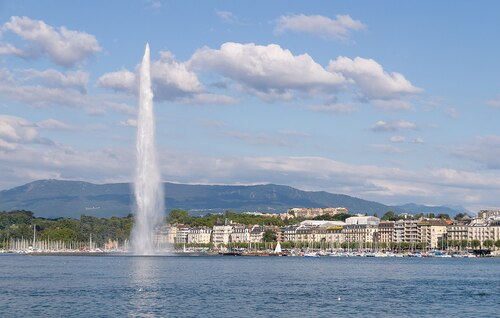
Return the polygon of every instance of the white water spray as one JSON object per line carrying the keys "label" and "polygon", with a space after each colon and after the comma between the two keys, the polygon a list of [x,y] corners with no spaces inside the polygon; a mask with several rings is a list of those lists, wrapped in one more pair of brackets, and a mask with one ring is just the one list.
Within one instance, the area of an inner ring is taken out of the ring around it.
{"label": "white water spray", "polygon": [[153,110],[153,95],[151,86],[150,67],[150,55],[149,46],[147,43],[140,70],[140,90],[137,126],[136,153],[136,166],[134,187],[135,201],[135,221],[131,240],[133,252],[140,255],[150,255],[158,253],[158,249],[155,248],[154,235],[154,231],[156,227],[162,224],[164,213],[164,197],[163,188],[155,143],[155,124]]}

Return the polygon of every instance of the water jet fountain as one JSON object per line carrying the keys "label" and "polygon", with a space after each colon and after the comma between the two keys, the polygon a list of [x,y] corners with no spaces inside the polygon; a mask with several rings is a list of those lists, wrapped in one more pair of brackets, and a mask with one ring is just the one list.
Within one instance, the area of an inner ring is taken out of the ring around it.
{"label": "water jet fountain", "polygon": [[134,184],[135,206],[135,221],[132,233],[132,237],[131,241],[133,253],[139,255],[152,255],[160,252],[155,246],[154,237],[155,228],[161,225],[163,221],[164,211],[164,199],[163,186],[158,161],[158,157],[155,144],[155,124],[153,108],[153,95],[151,85],[149,44],[146,44],[145,52],[140,69],[140,83],[139,106],[137,124],[136,151],[136,167]]}

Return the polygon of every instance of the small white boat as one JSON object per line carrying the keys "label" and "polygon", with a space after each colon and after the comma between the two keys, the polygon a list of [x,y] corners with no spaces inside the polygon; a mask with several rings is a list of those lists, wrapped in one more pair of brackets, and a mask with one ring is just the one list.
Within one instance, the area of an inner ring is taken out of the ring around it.
{"label": "small white boat", "polygon": [[308,252],[310,253],[306,253],[305,252],[304,257],[311,258],[319,258],[320,256],[318,254],[313,252]]}

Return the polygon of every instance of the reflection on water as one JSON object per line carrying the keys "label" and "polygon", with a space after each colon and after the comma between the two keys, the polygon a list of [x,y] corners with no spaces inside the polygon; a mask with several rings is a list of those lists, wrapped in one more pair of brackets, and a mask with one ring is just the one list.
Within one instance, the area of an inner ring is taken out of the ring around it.
{"label": "reflection on water", "polygon": [[131,257],[131,278],[130,283],[131,293],[129,317],[157,317],[158,315],[165,316],[165,313],[161,314],[164,300],[160,294],[161,288],[160,277],[160,270],[161,272],[159,257],[138,256],[140,257]]}

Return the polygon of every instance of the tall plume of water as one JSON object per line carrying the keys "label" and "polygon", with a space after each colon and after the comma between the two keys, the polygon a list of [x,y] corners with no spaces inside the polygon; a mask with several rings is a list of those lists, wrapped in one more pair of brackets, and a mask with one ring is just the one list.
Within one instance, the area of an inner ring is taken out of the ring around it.
{"label": "tall plume of water", "polygon": [[134,187],[136,216],[131,241],[133,252],[140,255],[148,255],[155,254],[159,251],[155,248],[154,235],[154,229],[163,222],[164,210],[164,197],[163,188],[155,143],[155,125],[153,109],[153,95],[151,86],[150,67],[150,57],[149,44],[146,44],[145,51],[140,70],[140,88],[139,105],[137,125],[136,156],[137,159],[136,166]]}

